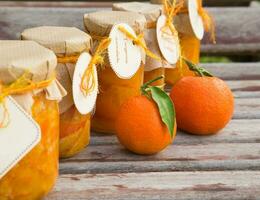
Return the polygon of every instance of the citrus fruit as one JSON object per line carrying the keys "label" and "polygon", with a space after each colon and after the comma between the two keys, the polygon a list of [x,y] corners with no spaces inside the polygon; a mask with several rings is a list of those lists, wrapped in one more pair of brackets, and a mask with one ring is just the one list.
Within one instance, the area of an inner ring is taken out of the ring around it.
{"label": "citrus fruit", "polygon": [[175,106],[176,112],[177,123],[179,128],[190,133],[201,135],[205,135],[217,133],[220,130],[225,127],[232,117],[234,109],[234,100],[233,95],[231,91],[224,81],[216,77],[212,77],[208,72],[201,68],[200,70],[201,77],[184,77],[174,85],[171,91],[170,96],[173,101]]}
{"label": "citrus fruit", "polygon": [[[146,87],[151,90],[151,93],[145,92],[140,96],[133,97],[124,102],[120,108],[119,111],[116,122],[116,132],[117,137],[121,144],[129,150],[135,153],[144,155],[149,154],[154,154],[162,150],[171,144],[176,134],[175,111],[172,103],[170,99],[167,94],[160,89],[154,86]],[[172,122],[172,127],[167,124],[167,120]],[[168,118],[164,116],[168,116]]]}

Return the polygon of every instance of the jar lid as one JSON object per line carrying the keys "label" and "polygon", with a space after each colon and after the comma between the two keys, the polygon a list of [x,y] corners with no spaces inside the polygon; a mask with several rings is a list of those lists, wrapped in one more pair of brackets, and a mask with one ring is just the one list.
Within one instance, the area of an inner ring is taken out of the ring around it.
{"label": "jar lid", "polygon": [[89,13],[84,15],[84,22],[86,30],[92,35],[97,36],[108,36],[114,24],[121,23],[125,23],[132,27],[135,31],[137,34],[143,32],[145,28],[146,22],[144,15],[132,12],[116,11],[98,11],[100,12]]}
{"label": "jar lid", "polygon": [[58,55],[69,55],[78,54],[84,51],[89,51],[91,46],[91,37],[86,33],[74,27],[67,27],[47,26],[40,26],[42,27],[37,27],[24,30],[21,35],[21,39],[24,40],[32,40],[37,42],[45,47],[50,49],[56,53]]}
{"label": "jar lid", "polygon": [[0,79],[3,84],[9,84],[13,82],[25,72],[25,71],[29,71],[31,75],[31,80],[36,82],[48,79],[52,76],[57,64],[57,60],[54,53],[48,49],[40,45],[33,41],[8,40],[0,40]]}
{"label": "jar lid", "polygon": [[120,11],[138,12],[139,13],[144,15],[148,23],[156,21],[161,14],[162,12],[162,5],[158,5],[149,3],[133,2],[129,2],[125,3],[114,3],[113,6],[113,10]]}

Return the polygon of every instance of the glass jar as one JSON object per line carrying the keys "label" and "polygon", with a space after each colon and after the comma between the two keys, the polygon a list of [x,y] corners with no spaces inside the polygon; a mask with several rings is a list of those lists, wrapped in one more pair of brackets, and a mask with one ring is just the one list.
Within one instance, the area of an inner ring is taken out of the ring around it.
{"label": "glass jar", "polygon": [[91,37],[86,33],[74,27],[66,27],[44,26],[24,30],[20,37],[24,40],[32,40],[54,51],[58,58],[57,75],[57,79],[68,92],[67,96],[63,98],[59,105],[60,109],[60,139],[59,154],[61,158],[65,158],[73,156],[81,151],[89,144],[90,136],[90,124],[91,118],[89,113],[85,115],[81,114],[76,108],[72,96],[72,82],[75,65],[78,56],[84,51],[89,52],[91,43]]}
{"label": "glass jar", "polygon": [[[182,49],[182,56],[189,60],[195,64],[197,64],[199,63],[200,53],[200,40],[195,37],[196,36],[191,36],[179,33],[180,40],[180,44]],[[182,68],[181,70],[180,61],[178,61],[177,65],[176,63],[176,68],[172,69],[168,68],[165,72],[165,79],[167,84],[173,85],[184,76],[193,76],[195,75],[194,72],[190,71],[189,68],[185,62],[182,62]]]}
{"label": "glass jar", "polygon": [[103,69],[98,71],[99,83],[100,88],[100,92],[97,98],[95,115],[92,120],[92,127],[95,131],[107,133],[114,133],[115,130],[114,123],[115,120],[119,111],[119,107],[129,98],[133,96],[141,95],[140,89],[139,89],[143,82],[143,78],[144,68],[142,64],[139,69],[134,76],[130,79],[122,79],[118,77],[109,65],[105,65]]}
{"label": "glass jar", "polygon": [[[151,71],[145,71],[144,74],[144,82],[148,82],[147,81],[155,79],[155,78],[163,75],[165,77],[165,70],[167,69],[163,68],[157,68],[159,69],[155,69]],[[151,85],[156,86],[162,86],[162,88],[165,83],[165,78],[164,78],[161,79],[152,83]]]}
{"label": "glass jar", "polygon": [[75,106],[73,105],[67,111],[60,115],[60,147],[59,145],[60,151],[60,157],[69,157],[74,155],[82,150],[85,146],[89,144],[90,136],[90,122],[91,116],[90,114],[84,115],[80,114],[77,110]]}
{"label": "glass jar", "polygon": [[47,100],[43,92],[38,95],[33,97],[34,101],[32,108],[32,116],[39,125],[41,129],[41,134],[42,134],[40,143],[37,145],[0,180],[0,200],[33,200],[40,199],[46,195],[50,191],[53,186],[58,175],[58,152],[59,130],[59,116],[58,105],[57,101],[53,100]]}
{"label": "glass jar", "polygon": [[[124,102],[129,98],[133,96],[140,95],[140,86],[143,84],[144,68],[143,64],[142,64],[132,78],[126,79],[120,79],[112,69],[107,58],[105,62],[102,67],[98,70],[99,92],[97,99],[95,113],[91,123],[91,126],[94,131],[106,133],[115,133],[115,120],[117,116],[120,105]],[[144,31],[146,20],[143,15],[131,12],[113,11],[99,11],[101,12],[90,13],[85,15],[84,18],[85,27],[89,34],[96,38],[95,43],[98,42],[98,38],[103,38],[109,36],[110,31],[114,24],[121,23],[125,23],[132,27],[135,31],[138,34]]]}
{"label": "glass jar", "polygon": [[[175,25],[178,32],[179,32],[179,36],[180,44],[182,52],[182,56],[194,63],[197,64],[199,63],[200,53],[200,45],[201,41],[193,34],[188,33],[186,29],[186,23],[189,27],[191,25],[190,22],[186,21],[186,19],[189,19],[188,14],[189,14],[187,8],[187,1],[185,1],[184,4],[183,8],[179,11],[177,16],[174,16],[180,19],[176,20],[180,23],[175,24],[175,18],[174,21],[174,25]],[[175,68],[171,69],[172,68],[166,68],[165,71],[165,80],[167,84],[173,85],[184,76],[194,76],[194,73],[191,71],[189,69],[185,62],[182,62],[182,66],[181,68],[180,61],[178,61]],[[151,3],[156,4],[163,4],[163,0],[150,0]],[[202,7],[202,0],[197,0],[197,3],[198,7]],[[181,1],[177,1],[178,4]],[[186,15],[188,16],[183,16]]]}
{"label": "glass jar", "polygon": [[[157,39],[156,34],[156,21],[159,17],[161,14],[161,9],[162,9],[160,5],[150,4],[151,3],[133,2],[127,2],[125,3],[114,3],[112,8],[116,11],[121,11],[136,12],[141,14],[145,16],[147,22],[146,23],[146,28],[144,31],[144,38],[147,46],[149,50],[150,50],[155,54],[161,57],[161,53],[159,48]],[[144,66],[144,82],[146,82],[150,80],[152,80],[160,76],[165,76],[165,69],[166,65],[169,65],[166,61],[162,62],[148,56],[146,56],[146,62]],[[165,82],[164,78],[161,79],[152,83],[151,85],[156,86],[163,87],[165,83]]]}

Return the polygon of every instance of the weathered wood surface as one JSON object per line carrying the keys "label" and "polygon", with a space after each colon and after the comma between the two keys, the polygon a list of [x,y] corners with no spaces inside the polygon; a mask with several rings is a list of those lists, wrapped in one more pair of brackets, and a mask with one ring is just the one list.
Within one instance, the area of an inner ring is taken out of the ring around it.
{"label": "weathered wood surface", "polygon": [[79,174],[84,172],[89,173],[116,173],[127,172],[172,171],[197,171],[201,170],[205,171],[226,170],[260,170],[260,157],[259,152],[260,150],[259,143],[211,143],[207,144],[196,144],[192,145],[186,144],[174,144],[165,149],[164,151],[158,154],[150,156],[139,156],[129,152],[119,145],[89,146],[87,150],[70,159],[63,160],[60,165],[60,169],[61,173]]}
{"label": "weathered wood surface", "polygon": [[[111,1],[107,1],[103,0],[103,1],[94,2],[76,1],[25,1],[0,1],[0,6],[5,6],[12,7],[10,6],[17,7],[111,7],[112,3]],[[203,2],[204,6],[249,6],[249,5],[252,0],[207,0]],[[113,2],[122,2],[127,0],[117,0]],[[138,1],[149,2],[145,0],[144,0],[140,0]]]}
{"label": "weathered wood surface", "polygon": [[249,6],[249,5],[251,1],[252,0],[204,0],[204,3],[202,3],[206,6]]}
{"label": "weathered wood surface", "polygon": [[[115,136],[93,133],[90,144],[84,151],[72,158],[61,160],[60,167],[60,177],[53,191],[46,199],[50,200],[103,199],[152,199],[190,199],[194,200],[205,199],[258,199],[260,195],[260,62],[252,63],[224,63],[201,64],[207,69],[217,76],[225,80],[232,90],[235,97],[235,110],[233,118],[227,126],[216,135],[201,137],[192,135],[179,131],[173,144],[159,154],[150,156],[139,156],[129,152],[120,146]],[[209,55],[234,55],[260,55],[260,8],[209,8],[216,20],[218,45],[210,45],[203,43],[202,52]],[[76,26],[83,29],[82,16],[85,12],[91,12],[102,8],[91,7],[93,2],[82,2],[82,4],[88,4],[88,8],[34,8],[26,7],[28,1],[24,7],[0,7],[0,39],[10,39],[19,38],[19,33],[25,28],[42,25]],[[223,2],[222,0],[208,0],[208,2]],[[53,6],[57,6],[56,2],[52,2]],[[63,6],[70,5],[67,1]],[[227,0],[231,3],[235,0]],[[245,3],[249,1],[241,0]]]}
{"label": "weathered wood surface", "polygon": [[[189,199],[195,200],[200,199],[208,200],[213,199],[233,200],[252,199],[258,199],[260,195],[260,171],[226,171],[224,172],[218,171],[212,172],[179,172],[151,173],[105,174],[101,174],[61,175],[61,176],[53,192],[49,196],[48,200],[74,200],[89,199],[98,200],[103,199],[126,200],[156,200],[161,199],[165,200],[180,199],[180,200]],[[61,193],[63,194],[61,198]]]}
{"label": "weathered wood surface", "polygon": [[[191,135],[181,131],[178,131],[173,145],[194,145],[199,144],[222,143],[260,143],[260,119],[241,119],[239,120],[231,120],[229,124],[222,130],[216,135],[214,135],[203,137]],[[91,141],[90,146],[101,145],[112,145],[119,144],[118,141],[114,135],[96,133],[92,133]]]}
{"label": "weathered wood surface", "polygon": [[[86,198],[95,199],[188,199],[255,199],[259,198],[260,184],[260,121],[258,110],[260,105],[259,90],[259,86],[260,80],[226,80],[236,97],[236,109],[234,118],[219,134],[205,137],[195,136],[179,131],[173,144],[159,154],[150,156],[141,156],[130,153],[121,146],[119,144],[115,136],[96,133],[92,133],[92,137],[91,142],[88,148],[73,158],[62,160],[60,164],[60,170],[61,176],[53,192],[49,195],[47,199],[82,199]],[[232,68],[227,67],[228,65],[216,69],[214,64],[211,66],[207,65],[207,68],[212,70],[216,73],[221,76],[220,72],[224,69],[226,77],[234,76],[238,79],[243,79],[239,74],[243,74],[239,69],[243,69],[242,65],[238,64]],[[255,75],[260,74],[257,70],[260,66],[253,63]]]}
{"label": "weathered wood surface", "polygon": [[209,70],[212,73],[216,76],[223,78],[221,79],[230,80],[260,80],[260,62],[256,62],[254,63],[216,63],[208,64],[210,63],[204,64],[202,64],[202,66]]}
{"label": "weathered wood surface", "polygon": [[[202,53],[209,55],[235,55],[239,54],[250,55],[260,55],[260,32],[258,31],[260,28],[260,12],[259,8],[235,8],[231,8],[209,8],[209,10],[215,18],[216,25],[217,45],[207,44],[202,45]],[[0,39],[12,39],[19,38],[19,33],[26,28],[43,25],[75,26],[83,29],[82,17],[84,13],[91,12],[100,9],[111,9],[109,8],[48,8],[16,7],[0,7]]]}

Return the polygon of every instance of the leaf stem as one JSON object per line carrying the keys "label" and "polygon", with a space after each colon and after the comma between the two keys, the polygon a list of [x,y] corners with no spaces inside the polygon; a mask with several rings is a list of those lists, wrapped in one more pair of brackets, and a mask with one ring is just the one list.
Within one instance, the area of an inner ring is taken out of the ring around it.
{"label": "leaf stem", "polygon": [[146,87],[152,83],[157,81],[158,80],[162,79],[163,78],[165,77],[162,75],[160,76],[145,83],[144,83],[142,87]]}
{"label": "leaf stem", "polygon": [[162,75],[158,77],[149,81],[148,81],[141,86],[141,91],[143,95],[145,95],[150,98],[150,96],[148,92],[146,91],[149,89],[149,85],[152,83],[161,79],[165,77]]}
{"label": "leaf stem", "polygon": [[208,77],[213,77],[213,73],[212,75],[210,72],[203,68],[198,66],[186,59],[187,58],[182,57],[182,58],[186,63],[191,71],[194,71],[198,76],[203,77],[207,76]]}

